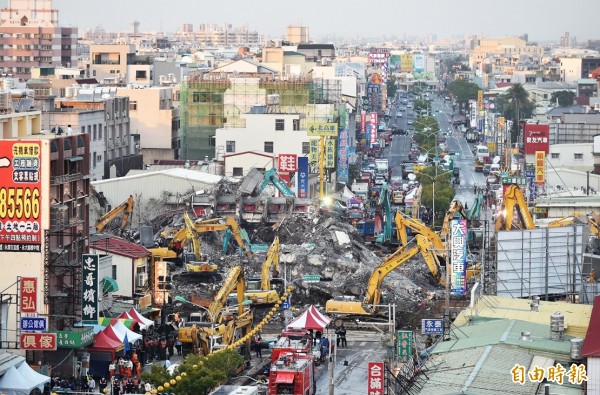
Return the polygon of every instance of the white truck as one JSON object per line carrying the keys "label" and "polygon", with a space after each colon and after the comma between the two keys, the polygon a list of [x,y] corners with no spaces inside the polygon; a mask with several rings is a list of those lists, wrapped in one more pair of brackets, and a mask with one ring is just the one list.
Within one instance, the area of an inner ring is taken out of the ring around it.
{"label": "white truck", "polygon": [[377,159],[375,160],[376,172],[376,176],[379,175],[385,177],[387,180],[389,169],[389,164],[388,159]]}
{"label": "white truck", "polygon": [[362,199],[364,199],[368,198],[369,190],[369,183],[363,182],[354,182],[351,187],[352,192],[358,197]]}

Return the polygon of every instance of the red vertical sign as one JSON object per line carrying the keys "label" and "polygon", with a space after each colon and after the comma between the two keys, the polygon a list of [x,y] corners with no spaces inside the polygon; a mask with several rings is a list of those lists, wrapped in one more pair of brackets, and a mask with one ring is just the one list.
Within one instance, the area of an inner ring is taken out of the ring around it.
{"label": "red vertical sign", "polygon": [[37,312],[37,278],[31,277],[22,277],[20,280],[20,313],[33,313]]}
{"label": "red vertical sign", "polygon": [[368,395],[384,395],[384,362],[369,362],[368,367]]}

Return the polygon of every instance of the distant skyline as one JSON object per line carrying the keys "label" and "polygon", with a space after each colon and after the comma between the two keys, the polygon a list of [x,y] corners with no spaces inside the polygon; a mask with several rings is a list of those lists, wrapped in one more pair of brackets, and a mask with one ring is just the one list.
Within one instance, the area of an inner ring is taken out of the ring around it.
{"label": "distant skyline", "polygon": [[[600,8],[600,0],[579,0],[569,3],[557,0],[505,0],[501,1],[481,0],[424,0],[411,2],[399,0],[383,0],[373,3],[366,1],[339,2],[328,0],[306,0],[296,3],[268,0],[257,1],[237,0],[218,2],[203,2],[196,0],[178,0],[167,2],[160,0],[53,0],[53,7],[59,10],[60,23],[76,26],[82,31],[100,26],[109,31],[130,31],[130,21],[135,20],[140,21],[140,31],[155,31],[174,32],[182,29],[183,24],[192,24],[196,32],[202,23],[222,25],[228,23],[236,27],[247,25],[251,31],[256,31],[268,38],[280,38],[285,36],[287,25],[301,25],[309,28],[311,38],[334,36],[347,38],[364,37],[392,37],[401,38],[433,34],[439,39],[479,34],[489,38],[521,35],[527,33],[530,41],[548,41],[559,42],[561,33],[568,32],[581,43],[589,39],[600,39],[600,32],[597,27]],[[6,7],[7,0],[1,0],[2,8]]]}

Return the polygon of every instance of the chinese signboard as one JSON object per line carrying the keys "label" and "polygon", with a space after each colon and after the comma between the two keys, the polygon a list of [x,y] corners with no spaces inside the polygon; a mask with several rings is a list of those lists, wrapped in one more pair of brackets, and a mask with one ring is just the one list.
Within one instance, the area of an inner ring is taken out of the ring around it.
{"label": "chinese signboard", "polygon": [[378,49],[373,49],[369,52],[368,57],[368,63],[375,64],[381,64],[388,63],[390,55],[389,50],[386,48],[376,48]]}
{"label": "chinese signboard", "polygon": [[341,182],[347,183],[349,174],[348,150],[349,144],[349,133],[347,129],[341,130],[339,135],[338,152],[338,157],[337,180]]}
{"label": "chinese signboard", "polygon": [[307,136],[329,136],[336,137],[338,133],[338,123],[307,123]]}
{"label": "chinese signboard", "polygon": [[309,155],[309,164],[311,168],[311,173],[314,173],[319,172],[315,169],[318,167],[319,157],[319,147],[320,141],[317,139],[312,139],[314,140],[310,140]]}
{"label": "chinese signboard", "polygon": [[362,110],[361,113],[360,118],[361,132],[366,132],[366,126],[367,120],[366,111]]}
{"label": "chinese signboard", "polygon": [[76,348],[74,349],[85,347],[93,343],[94,337],[93,327],[86,327],[79,331],[57,331],[52,333],[56,334],[58,348]]}
{"label": "chinese signboard", "polygon": [[0,251],[23,252],[41,252],[41,221],[40,216],[42,211],[41,186],[41,145],[39,141],[22,142],[8,141],[0,141],[0,178],[2,182],[0,189]]}
{"label": "chinese signboard", "polygon": [[278,167],[278,172],[296,172],[297,168],[297,155],[293,154],[280,154],[279,156]]}
{"label": "chinese signboard", "polygon": [[413,72],[413,66],[414,64],[413,59],[413,55],[411,54],[403,54],[401,57],[401,72]]}
{"label": "chinese signboard", "polygon": [[498,117],[497,121],[497,125],[499,130],[503,130],[505,125],[505,118],[503,117]]}
{"label": "chinese signboard", "polygon": [[98,319],[98,297],[99,281],[98,277],[99,273],[99,255],[87,254],[82,254],[83,268],[82,299],[82,320],[85,322],[92,322],[96,323]]}
{"label": "chinese signboard", "polygon": [[398,352],[397,355],[400,362],[408,362],[412,355],[412,339],[413,333],[410,331],[398,331],[397,338],[397,348]]}
{"label": "chinese signboard", "polygon": [[546,155],[544,151],[535,151],[535,185],[543,185],[545,182],[545,155]]}
{"label": "chinese signboard", "polygon": [[477,101],[477,110],[480,112],[484,111],[483,110],[483,92],[482,90],[478,90]]}
{"label": "chinese signboard", "polygon": [[335,156],[336,144],[336,140],[332,139],[328,139],[325,143],[325,168],[335,168]]}
{"label": "chinese signboard", "polygon": [[384,395],[384,382],[385,384],[384,375],[384,362],[368,362],[368,395]]}
{"label": "chinese signboard", "polygon": [[377,142],[377,125],[378,127],[377,120],[377,113],[373,112],[372,111],[369,115],[370,119],[370,123],[369,128],[370,128],[369,133],[369,144],[373,144]]}
{"label": "chinese signboard", "polygon": [[52,351],[57,349],[57,338],[56,334],[52,333],[26,333],[20,335],[20,348],[23,350],[33,350]]}
{"label": "chinese signboard", "polygon": [[20,280],[20,313],[33,313],[37,312],[37,278],[31,277],[22,277]]}
{"label": "chinese signboard", "polygon": [[21,331],[47,331],[47,317],[22,317],[20,320],[20,327]]}
{"label": "chinese signboard", "polygon": [[451,225],[451,284],[451,294],[458,295],[466,295],[466,287],[467,243],[467,221],[463,219],[453,219]]}
{"label": "chinese signboard", "polygon": [[549,124],[524,124],[524,150],[525,154],[533,154],[538,151],[542,151],[547,154],[549,151]]}
{"label": "chinese signboard", "polygon": [[444,327],[443,319],[422,319],[421,334],[428,335],[443,335]]}
{"label": "chinese signboard", "polygon": [[166,288],[167,266],[167,262],[163,261],[155,262],[154,273],[155,271],[154,286],[154,301],[156,305],[163,305],[167,293]]}
{"label": "chinese signboard", "polygon": [[414,54],[413,57],[413,70],[416,72],[421,72],[425,71],[425,58],[423,54]]}
{"label": "chinese signboard", "polygon": [[308,178],[309,176],[309,166],[307,157],[298,157],[298,170],[297,174],[298,180],[298,198],[308,198],[309,188]]}

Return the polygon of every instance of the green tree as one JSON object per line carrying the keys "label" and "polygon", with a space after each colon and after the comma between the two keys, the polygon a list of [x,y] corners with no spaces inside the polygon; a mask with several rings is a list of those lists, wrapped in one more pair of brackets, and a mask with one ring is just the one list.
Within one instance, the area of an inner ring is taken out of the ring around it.
{"label": "green tree", "polygon": [[511,133],[512,141],[513,142],[517,141],[518,131],[518,121],[521,119],[526,119],[532,117],[534,106],[528,98],[528,92],[523,88],[522,84],[516,83],[504,95],[500,95],[495,101],[496,109],[501,112],[504,117],[513,121]]}
{"label": "green tree", "polygon": [[391,98],[394,98],[396,94],[398,87],[394,77],[392,75],[388,75],[387,82],[386,80],[387,92],[387,96]]}
{"label": "green tree", "polygon": [[469,82],[461,79],[458,79],[453,81],[448,84],[447,90],[451,92],[456,102],[459,104],[460,108],[467,108],[469,100],[476,100],[477,98],[478,92],[480,89],[478,85]]}
{"label": "green tree", "polygon": [[424,168],[421,172],[417,173],[417,179],[423,187],[421,201],[423,205],[433,210],[434,195],[433,190],[433,184],[435,180],[435,225],[440,225],[440,222],[455,196],[455,191],[450,182],[451,182],[452,175],[450,171],[446,171],[441,168],[435,166]]}
{"label": "green tree", "polygon": [[420,114],[422,109],[423,110],[431,111],[431,105],[429,100],[414,99],[414,112],[418,114]]}
{"label": "green tree", "polygon": [[163,385],[163,384],[171,379],[171,375],[168,372],[164,366],[152,365],[150,372],[144,372],[141,377],[144,382],[149,382],[156,388]]}
{"label": "green tree", "polygon": [[425,151],[429,151],[435,147],[436,142],[435,135],[439,133],[439,125],[437,121],[434,117],[420,117],[414,122],[415,132],[413,138],[419,145],[421,149]]}
{"label": "green tree", "polygon": [[566,90],[560,90],[562,91],[553,92],[550,100],[553,104],[554,103],[558,102],[559,107],[567,107],[573,105],[575,94],[574,92]]}

